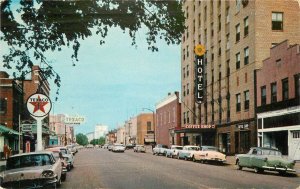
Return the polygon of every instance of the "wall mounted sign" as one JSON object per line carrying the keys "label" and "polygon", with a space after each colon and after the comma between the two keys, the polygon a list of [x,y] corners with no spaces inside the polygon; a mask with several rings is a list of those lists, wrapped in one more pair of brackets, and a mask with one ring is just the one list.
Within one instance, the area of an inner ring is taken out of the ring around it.
{"label": "wall mounted sign", "polygon": [[81,124],[85,122],[85,117],[81,116],[66,116],[64,120],[65,125],[66,124],[77,125]]}
{"label": "wall mounted sign", "polygon": [[216,128],[215,125],[184,125],[184,128],[193,129],[215,129]]}
{"label": "wall mounted sign", "polygon": [[205,51],[205,47],[202,45],[197,45],[195,48],[196,60],[196,64],[195,69],[196,67],[195,74],[196,78],[195,87],[195,101],[199,104],[201,104],[204,100],[204,80],[205,80],[204,75],[204,61],[205,61],[204,57]]}

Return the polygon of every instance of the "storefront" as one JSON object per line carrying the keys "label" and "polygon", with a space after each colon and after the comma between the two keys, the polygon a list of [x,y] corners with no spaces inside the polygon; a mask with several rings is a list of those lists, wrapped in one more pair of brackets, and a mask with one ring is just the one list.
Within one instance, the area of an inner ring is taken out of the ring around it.
{"label": "storefront", "polygon": [[291,159],[300,160],[300,106],[292,107],[275,111],[271,111],[258,114],[257,125],[258,129],[257,140],[257,145],[263,147],[276,148],[281,151],[283,155],[287,155]]}
{"label": "storefront", "polygon": [[0,125],[0,157],[1,159],[4,158],[4,145],[6,144],[11,151],[10,153],[11,155],[16,154],[19,152],[19,132],[16,131],[2,125]]}
{"label": "storefront", "polygon": [[175,133],[180,134],[181,141],[181,145],[193,145],[202,146],[206,145],[211,146],[215,146],[215,138],[216,132],[215,125],[185,125],[180,129],[175,130]]}

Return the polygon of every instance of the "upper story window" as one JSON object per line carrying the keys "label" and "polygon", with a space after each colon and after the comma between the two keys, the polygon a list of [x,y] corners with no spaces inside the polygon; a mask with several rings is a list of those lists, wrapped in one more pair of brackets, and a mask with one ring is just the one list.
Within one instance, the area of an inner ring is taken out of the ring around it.
{"label": "upper story window", "polygon": [[189,82],[187,85],[187,96],[189,93]]}
{"label": "upper story window", "polygon": [[250,102],[249,94],[249,90],[245,91],[244,92],[244,109],[247,110],[249,109],[249,100]]}
{"label": "upper story window", "polygon": [[249,32],[249,27],[248,18],[247,16],[244,20],[244,36],[247,36]]}
{"label": "upper story window", "polygon": [[237,24],[236,27],[236,42],[240,41],[240,24]]}
{"label": "upper story window", "polygon": [[230,34],[227,34],[226,37],[226,50],[230,49]]}
{"label": "upper story window", "polygon": [[183,60],[185,60],[185,49],[183,49]]}
{"label": "upper story window", "polygon": [[7,111],[7,98],[1,98],[0,101],[0,115],[5,115]]}
{"label": "upper story window", "polygon": [[236,112],[242,111],[241,110],[241,96],[239,92],[237,95],[236,93]]}
{"label": "upper story window", "polygon": [[249,47],[246,47],[244,50],[244,65],[247,65],[249,62]]}
{"label": "upper story window", "polygon": [[189,48],[188,44],[186,49],[187,59],[189,56]]}
{"label": "upper story window", "polygon": [[266,86],[262,86],[261,89],[261,105],[266,105]]}
{"label": "upper story window", "polygon": [[277,86],[276,81],[275,83],[271,83],[271,103],[273,103],[277,102]]}
{"label": "upper story window", "polygon": [[204,21],[206,21],[207,17],[207,7],[205,5],[204,10]]}
{"label": "upper story window", "polygon": [[187,123],[190,123],[189,118],[189,111],[187,111]]}
{"label": "upper story window", "polygon": [[230,14],[229,16],[230,8],[228,6],[226,9],[226,23],[229,23],[230,21]]}
{"label": "upper story window", "polygon": [[186,96],[186,91],[185,93],[186,88],[184,84],[183,89],[183,96]]}
{"label": "upper story window", "polygon": [[221,29],[221,15],[219,15],[218,18],[218,31],[222,30]]}
{"label": "upper story window", "polygon": [[173,122],[175,122],[176,114],[175,107],[173,107]]}
{"label": "upper story window", "polygon": [[297,73],[294,77],[295,81],[295,97],[299,99],[300,95],[300,73],[298,75]]}
{"label": "upper story window", "polygon": [[283,29],[283,13],[281,12],[272,12],[272,30],[278,31],[282,31]]}
{"label": "upper story window", "polygon": [[189,66],[188,64],[186,68],[187,74],[186,74],[188,78],[189,74]]}
{"label": "upper story window", "polygon": [[151,121],[147,121],[147,131],[151,131]]}
{"label": "upper story window", "polygon": [[282,81],[282,100],[288,100],[289,96],[288,92],[289,94],[288,82],[288,78],[284,79]]}
{"label": "upper story window", "polygon": [[189,18],[189,14],[188,7],[186,7],[186,18],[188,19]]}
{"label": "upper story window", "polygon": [[185,74],[185,68],[183,68],[183,77],[184,79],[186,75]]}
{"label": "upper story window", "polygon": [[236,56],[236,69],[239,69],[240,67],[240,53],[237,53]]}
{"label": "upper story window", "polygon": [[236,0],[236,8],[237,12],[239,12],[241,7],[241,1],[243,0]]}

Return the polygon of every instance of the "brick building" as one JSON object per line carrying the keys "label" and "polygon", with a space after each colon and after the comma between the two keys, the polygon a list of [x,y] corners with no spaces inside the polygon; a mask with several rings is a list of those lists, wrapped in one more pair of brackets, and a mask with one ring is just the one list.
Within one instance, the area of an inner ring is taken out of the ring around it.
{"label": "brick building", "polygon": [[288,155],[290,159],[300,160],[300,148],[299,150],[300,142],[300,48],[299,44],[289,46],[288,41],[286,40],[270,49],[270,57],[264,60],[262,68],[257,71],[256,87],[257,95],[257,121],[258,133],[257,137],[258,143],[256,145],[266,147],[275,147],[279,149],[283,155]]}
{"label": "brick building", "polygon": [[170,146],[171,144],[181,145],[180,134],[181,133],[175,133],[175,130],[179,130],[181,127],[181,106],[179,96],[179,92],[174,92],[173,94],[169,93],[168,96],[156,104],[156,128],[155,126],[156,134],[156,140],[157,144],[162,144]]}
{"label": "brick building", "polygon": [[[270,56],[269,49],[284,40],[288,39],[291,44],[299,43],[300,37],[300,28],[299,24],[300,16],[299,2],[292,0],[285,1],[277,0],[270,0],[262,1],[258,0],[214,1],[191,1],[183,0],[183,9],[186,17],[185,24],[187,28],[182,37],[181,53],[182,105],[182,114],[181,119],[183,125],[216,125],[216,134],[207,133],[216,146],[222,151],[228,154],[241,153],[247,152],[250,147],[257,145],[257,133],[255,117],[255,103],[254,70],[261,68],[263,60]],[[205,80],[206,100],[201,105],[195,104],[194,87],[195,75],[194,71],[195,67],[194,63],[195,59],[194,48],[198,44],[203,44],[206,48],[205,61]],[[201,133],[185,134],[189,143],[193,143],[196,139],[200,137]]]}
{"label": "brick building", "polygon": [[138,115],[137,116],[137,133],[136,144],[149,144],[154,142],[154,125],[153,121],[155,116],[154,113],[142,113]]}
{"label": "brick building", "polygon": [[0,150],[1,154],[0,155],[2,159],[3,155],[3,147],[5,143],[12,149],[13,153],[17,153],[19,149],[19,120],[23,115],[23,94],[21,86],[19,82],[9,78],[9,76],[6,72],[2,71],[0,73],[0,134]]}
{"label": "brick building", "polygon": [[50,115],[49,118],[50,119],[49,128],[50,131],[55,133],[55,135],[51,136],[49,136],[49,142],[47,145],[51,146],[52,145],[66,145],[71,144],[73,143],[74,133],[73,127],[67,124],[65,124],[65,117],[67,117],[63,114],[59,114],[55,115]]}

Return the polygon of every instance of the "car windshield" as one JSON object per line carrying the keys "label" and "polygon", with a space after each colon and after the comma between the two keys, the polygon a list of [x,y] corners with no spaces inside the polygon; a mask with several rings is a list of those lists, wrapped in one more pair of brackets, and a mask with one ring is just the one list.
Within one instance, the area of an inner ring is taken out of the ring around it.
{"label": "car windshield", "polygon": [[203,149],[201,150],[206,151],[218,151],[216,152],[220,151],[215,147],[203,147]]}
{"label": "car windshield", "polygon": [[182,150],[184,148],[182,147],[175,147],[175,149]]}
{"label": "car windshield", "polygon": [[19,156],[8,158],[6,166],[6,170],[16,169],[18,168],[31,167],[38,166],[51,165],[51,163],[50,156],[47,154],[36,154],[32,155],[27,155]]}
{"label": "car windshield", "polygon": [[199,147],[191,147],[187,149],[191,151],[193,150],[198,151],[199,149]]}
{"label": "car windshield", "polygon": [[123,145],[119,144],[114,146],[118,147],[123,147]]}
{"label": "car windshield", "polygon": [[60,149],[60,150],[64,156],[64,154],[68,154],[67,150],[65,149]]}
{"label": "car windshield", "polygon": [[168,146],[164,145],[162,145],[161,148],[168,148]]}

